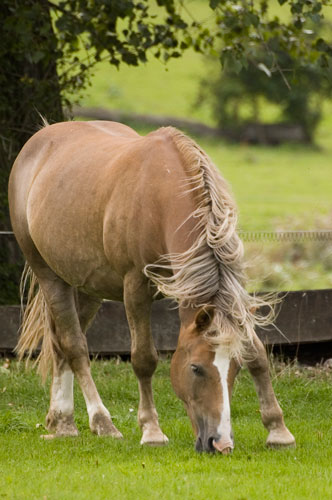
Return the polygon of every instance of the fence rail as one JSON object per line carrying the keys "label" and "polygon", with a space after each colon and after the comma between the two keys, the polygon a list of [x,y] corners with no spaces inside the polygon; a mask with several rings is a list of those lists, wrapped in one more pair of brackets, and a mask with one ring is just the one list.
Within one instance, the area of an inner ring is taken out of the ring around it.
{"label": "fence rail", "polygon": [[[275,323],[265,330],[259,330],[258,334],[265,344],[291,344],[332,341],[332,290],[312,290],[306,291],[289,292],[282,295],[280,310]],[[105,302],[102,306],[87,335],[90,352],[94,354],[126,354],[130,352],[130,335],[123,304],[116,302]],[[178,312],[170,307],[170,301],[166,299],[153,303],[151,323],[156,346],[159,351],[173,351],[176,347],[179,328]],[[294,241],[332,239],[332,231],[278,231],[274,232],[260,231],[240,231],[242,238],[246,241],[266,240],[271,241]],[[0,306],[0,352],[8,352],[12,351],[17,342],[20,319],[20,306]],[[11,239],[15,234],[11,231],[0,231],[0,235]]]}
{"label": "fence rail", "polygon": [[284,241],[298,242],[309,241],[323,241],[332,240],[332,230],[323,230],[307,231],[303,230],[291,231],[244,231],[240,230],[239,234],[243,240],[248,242],[263,241],[269,241],[273,242]]}
{"label": "fence rail", "polygon": [[[310,240],[311,241],[315,240],[320,241],[332,240],[332,230],[315,230],[311,231],[303,230],[277,231],[250,231],[238,230],[239,234],[243,240],[248,242],[255,241],[290,241],[294,242],[305,241]],[[0,231],[0,236],[14,236],[14,233],[11,231]]]}
{"label": "fence rail", "polygon": [[[332,341],[332,290],[313,290],[283,293],[278,316],[274,324],[263,330],[259,328],[257,332],[262,341],[267,345],[278,345],[308,343]],[[90,353],[103,355],[116,354],[128,354],[130,350],[130,334],[123,303],[108,301],[103,304],[88,332],[87,336]],[[161,352],[173,352],[176,347],[180,323],[177,310],[169,299],[165,299],[153,303],[151,319],[152,330],[157,350]],[[20,318],[20,306],[0,306],[0,352],[11,352],[17,343]]]}

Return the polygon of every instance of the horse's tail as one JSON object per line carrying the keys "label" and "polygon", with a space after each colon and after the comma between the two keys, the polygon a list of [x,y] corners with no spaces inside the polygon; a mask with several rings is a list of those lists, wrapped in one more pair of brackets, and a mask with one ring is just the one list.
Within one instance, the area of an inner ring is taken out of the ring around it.
{"label": "horse's tail", "polygon": [[[21,312],[22,320],[19,339],[16,348],[19,360],[21,360],[27,352],[27,362],[40,347],[40,351],[33,365],[38,365],[38,370],[44,382],[51,366],[55,351],[55,347],[54,325],[42,290],[39,285],[38,281],[30,266],[26,263],[22,274],[20,286],[21,306]],[[24,298],[27,291],[26,305],[24,307]]]}

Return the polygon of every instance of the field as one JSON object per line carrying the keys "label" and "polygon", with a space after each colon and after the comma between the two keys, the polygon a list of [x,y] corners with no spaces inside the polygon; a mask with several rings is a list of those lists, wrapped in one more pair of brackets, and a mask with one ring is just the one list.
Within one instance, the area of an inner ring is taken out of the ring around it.
{"label": "field", "polygon": [[332,441],[331,412],[332,398],[331,371],[327,370],[275,364],[272,370],[275,390],[284,411],[287,424],[297,439],[297,449],[269,450],[264,445],[267,433],[260,422],[259,408],[252,382],[247,372],[243,371],[236,383],[232,407],[232,419],[235,438],[235,450],[231,456],[197,454],[194,450],[194,438],[190,424],[181,403],[175,396],[170,386],[168,361],[161,361],[154,380],[155,395],[161,426],[170,439],[169,446],[161,448],[147,448],[139,445],[140,435],[136,421],[136,414],[138,393],[134,376],[129,363],[110,361],[93,362],[94,378],[106,405],[110,408],[115,423],[124,435],[124,441],[114,441],[108,438],[99,438],[90,433],[82,395],[76,390],[76,422],[80,431],[80,437],[46,441],[39,438],[45,431],[42,425],[48,407],[48,389],[42,387],[35,373],[31,371],[25,372],[14,363],[6,370],[0,370],[0,454],[0,497],[6,499],[34,499],[49,500],[106,498],[121,499],[224,499],[244,500],[265,499],[320,499],[332,497],[332,468],[331,453]]}

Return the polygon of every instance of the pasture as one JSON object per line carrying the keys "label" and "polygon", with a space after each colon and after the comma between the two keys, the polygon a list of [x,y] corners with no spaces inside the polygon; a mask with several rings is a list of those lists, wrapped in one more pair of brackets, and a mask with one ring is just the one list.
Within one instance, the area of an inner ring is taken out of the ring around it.
{"label": "pasture", "polygon": [[6,499],[108,499],[181,498],[202,499],[289,499],[330,498],[332,494],[332,466],[331,455],[332,439],[331,416],[332,394],[332,373],[328,369],[302,368],[296,365],[288,366],[276,363],[272,367],[273,385],[284,411],[287,424],[297,438],[297,449],[269,450],[264,445],[267,434],[260,421],[259,406],[249,374],[244,369],[236,382],[232,407],[233,430],[235,435],[235,450],[231,456],[199,454],[194,451],[194,438],[189,421],[181,402],[176,398],[170,386],[168,361],[161,361],[154,378],[155,397],[162,428],[171,440],[166,448],[152,448],[139,446],[140,434],[136,421],[138,398],[137,384],[130,363],[112,361],[92,362],[92,369],[94,378],[106,405],[110,408],[113,420],[124,435],[122,442],[90,434],[83,398],[80,391],[75,390],[76,420],[80,433],[79,437],[45,441],[38,437],[45,432],[43,425],[48,405],[48,385],[43,388],[35,372],[30,369],[26,372],[14,362],[5,370],[1,361],[0,378],[0,454],[0,497]]}

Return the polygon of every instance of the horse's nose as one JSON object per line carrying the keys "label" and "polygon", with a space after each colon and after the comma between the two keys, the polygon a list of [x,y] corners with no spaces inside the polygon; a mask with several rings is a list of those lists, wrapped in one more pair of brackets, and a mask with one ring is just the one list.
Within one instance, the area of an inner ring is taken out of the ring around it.
{"label": "horse's nose", "polygon": [[213,453],[216,451],[216,450],[213,444],[215,440],[219,440],[219,436],[217,437],[212,437],[212,436],[208,438],[207,443],[207,449],[206,451]]}
{"label": "horse's nose", "polygon": [[212,441],[212,445],[214,449],[218,451],[224,455],[227,455],[231,453],[234,447],[233,441],[229,439],[221,438],[217,439],[213,439]]}
{"label": "horse's nose", "polygon": [[215,453],[216,449],[218,449],[214,446],[214,442],[220,440],[220,436],[212,436],[205,440],[202,439],[199,435],[196,441],[195,448],[197,452],[204,452]]}

